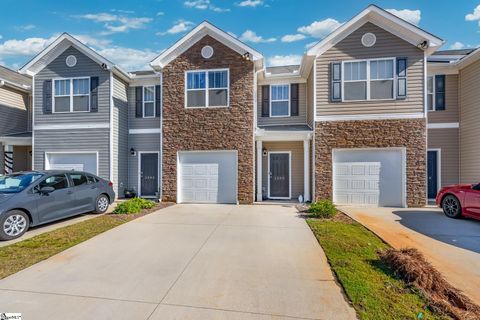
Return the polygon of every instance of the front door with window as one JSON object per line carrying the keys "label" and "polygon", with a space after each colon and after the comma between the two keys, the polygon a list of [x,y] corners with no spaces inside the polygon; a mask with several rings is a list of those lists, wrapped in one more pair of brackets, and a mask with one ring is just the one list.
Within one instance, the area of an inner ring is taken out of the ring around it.
{"label": "front door with window", "polygon": [[428,166],[428,198],[431,199],[435,199],[437,194],[438,188],[438,152],[436,151],[428,151],[428,158],[427,162]]}
{"label": "front door with window", "polygon": [[276,199],[290,199],[290,153],[276,152],[274,153],[269,153],[269,198]]}
{"label": "front door with window", "polygon": [[140,161],[141,161],[140,172],[140,196],[155,196],[158,191],[158,153],[142,153]]}

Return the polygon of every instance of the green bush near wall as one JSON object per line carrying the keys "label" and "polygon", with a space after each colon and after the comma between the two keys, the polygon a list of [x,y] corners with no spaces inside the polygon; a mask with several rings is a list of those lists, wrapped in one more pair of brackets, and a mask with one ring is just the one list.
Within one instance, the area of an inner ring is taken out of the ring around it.
{"label": "green bush near wall", "polygon": [[337,212],[337,210],[335,206],[331,200],[325,199],[324,200],[320,200],[316,202],[311,203],[309,207],[308,212],[312,214],[312,216],[316,217],[317,218],[331,218],[335,216]]}
{"label": "green bush near wall", "polygon": [[129,200],[119,203],[113,211],[114,214],[133,214],[138,213],[143,209],[149,209],[153,208],[156,204],[155,202],[148,200],[140,198],[134,198]]}

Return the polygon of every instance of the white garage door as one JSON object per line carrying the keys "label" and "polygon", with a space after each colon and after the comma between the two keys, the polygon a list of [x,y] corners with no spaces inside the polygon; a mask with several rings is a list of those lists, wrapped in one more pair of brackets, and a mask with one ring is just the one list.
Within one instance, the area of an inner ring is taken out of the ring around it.
{"label": "white garage door", "polygon": [[97,167],[97,153],[46,153],[45,164],[45,170],[73,170],[89,172],[94,174],[98,174]]}
{"label": "white garage door", "polygon": [[178,203],[237,203],[237,180],[236,176],[237,168],[237,156],[236,152],[230,151],[219,151],[217,152],[179,152],[178,162],[179,161],[178,169],[179,186]]}
{"label": "white garage door", "polygon": [[367,150],[357,149],[355,150],[334,150],[333,157],[333,200],[336,204],[347,205],[384,206],[402,207],[405,205],[404,198],[404,158],[402,150],[398,149],[383,149],[379,150],[369,149]]}

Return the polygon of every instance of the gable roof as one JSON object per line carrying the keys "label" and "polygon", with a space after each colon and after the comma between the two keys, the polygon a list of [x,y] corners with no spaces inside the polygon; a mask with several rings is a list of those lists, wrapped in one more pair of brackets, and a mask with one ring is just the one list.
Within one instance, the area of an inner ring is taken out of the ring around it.
{"label": "gable roof", "polygon": [[31,86],[31,82],[32,82],[31,78],[25,75],[23,75],[15,71],[0,65],[0,85],[3,81],[3,83],[23,90],[29,90]]}
{"label": "gable roof", "polygon": [[207,34],[243,56],[247,51],[250,55],[252,61],[263,61],[263,55],[231,35],[215,26],[207,21],[204,21],[192,30],[186,35],[169,48],[159,55],[158,57],[151,61],[150,65],[155,69],[161,69],[181,54],[187,50]]}
{"label": "gable roof", "polygon": [[368,7],[338,28],[317,44],[307,51],[307,55],[312,56],[319,56],[352,33],[368,21],[380,27],[415,46],[417,46],[427,40],[428,46],[425,50],[428,55],[432,53],[443,44],[443,40],[424,30],[406,21],[375,5],[369,5]]}
{"label": "gable roof", "polygon": [[116,73],[125,78],[130,78],[129,74],[121,69],[109,60],[99,54],[94,50],[83,43],[79,40],[67,33],[63,33],[54,41],[33,58],[19,70],[20,73],[27,74],[32,76],[39,72],[66,50],[68,48],[72,46],[103,67],[108,70],[116,71]]}

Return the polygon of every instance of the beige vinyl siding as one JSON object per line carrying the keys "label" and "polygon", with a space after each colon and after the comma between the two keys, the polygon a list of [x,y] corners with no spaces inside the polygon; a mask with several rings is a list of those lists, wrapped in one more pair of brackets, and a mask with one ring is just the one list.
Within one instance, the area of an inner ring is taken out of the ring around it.
{"label": "beige vinyl siding", "polygon": [[[406,113],[424,113],[424,52],[418,48],[377,26],[368,22],[321,55],[316,60],[316,79],[317,105],[316,116],[385,114]],[[379,58],[391,58],[405,57],[408,59],[407,80],[407,98],[403,100],[348,102],[330,102],[330,63],[348,60],[355,60]],[[377,40],[373,47],[364,47],[361,43],[361,37],[368,32],[375,33]]]}
{"label": "beige vinyl siding", "polygon": [[451,128],[447,129],[428,129],[428,149],[441,149],[440,155],[441,159],[441,186],[444,186],[459,183],[459,130],[456,128]]}
{"label": "beige vinyl siding", "polygon": [[308,125],[313,128],[314,118],[314,75],[313,66],[312,69],[307,79],[306,88],[306,105],[307,109],[306,114],[306,120]]}
{"label": "beige vinyl siding", "polygon": [[28,130],[28,120],[29,98],[28,94],[6,86],[0,88],[0,135],[7,134],[24,132]]}
{"label": "beige vinyl siding", "polygon": [[459,118],[460,122],[460,181],[463,183],[474,183],[480,181],[480,116],[479,102],[480,100],[480,92],[478,85],[480,82],[480,60],[461,70],[459,75],[460,99],[460,114]]}
{"label": "beige vinyl siding", "polygon": [[445,75],[445,110],[433,111],[428,111],[428,123],[451,123],[459,121],[459,106],[458,83],[459,79],[458,75]]}
{"label": "beige vinyl siding", "polygon": [[[268,151],[291,151],[291,193],[292,199],[297,199],[299,195],[303,195],[304,191],[304,160],[303,141],[275,142],[268,142],[264,141],[263,146]],[[268,182],[269,176],[268,159],[268,155],[266,156],[262,156],[262,187],[264,196],[268,198]]]}
{"label": "beige vinyl siding", "polygon": [[258,86],[257,91],[257,106],[258,124],[259,126],[266,125],[291,125],[306,124],[307,114],[307,106],[306,83],[299,83],[299,116],[281,117],[262,117],[262,85]]}

